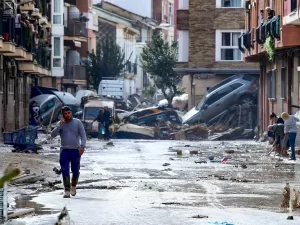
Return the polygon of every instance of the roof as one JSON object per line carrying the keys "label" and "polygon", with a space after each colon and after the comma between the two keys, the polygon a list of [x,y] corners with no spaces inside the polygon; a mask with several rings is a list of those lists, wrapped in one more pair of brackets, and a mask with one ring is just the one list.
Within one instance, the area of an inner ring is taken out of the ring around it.
{"label": "roof", "polygon": [[258,68],[245,68],[247,69],[241,68],[174,68],[174,71],[178,72],[178,73],[186,75],[189,74],[199,74],[203,73],[208,74],[260,74],[260,69]]}
{"label": "roof", "polygon": [[34,101],[38,103],[38,104],[42,104],[44,102],[50,100],[48,99],[58,98],[54,95],[50,94],[42,94],[40,95],[39,95],[31,99],[30,98],[30,102]]}
{"label": "roof", "polygon": [[63,92],[55,91],[53,93],[64,103],[62,104],[69,105],[79,105],[79,103],[73,95],[67,92]]}
{"label": "roof", "polygon": [[110,5],[114,7],[122,10],[136,16],[143,18],[146,18],[144,16],[137,14],[133,12],[132,12],[120,7],[120,6],[114,4],[110,2],[104,1],[103,0],[101,4],[104,4],[102,3]]}

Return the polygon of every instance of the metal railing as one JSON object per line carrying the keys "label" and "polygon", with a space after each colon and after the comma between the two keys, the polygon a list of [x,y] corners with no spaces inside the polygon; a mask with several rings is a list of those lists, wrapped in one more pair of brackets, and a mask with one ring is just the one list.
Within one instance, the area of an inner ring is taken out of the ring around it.
{"label": "metal railing", "polygon": [[87,80],[87,76],[86,67],[81,65],[65,65],[64,68],[64,77],[65,79],[78,80]]}
{"label": "metal railing", "polygon": [[65,35],[68,36],[73,36],[86,37],[86,24],[88,20],[88,18],[82,15],[84,14],[81,13],[69,13],[68,15],[68,19],[64,21],[65,31]]}
{"label": "metal railing", "polygon": [[2,10],[1,12],[2,30],[2,37],[3,37],[5,42],[14,42],[15,40],[15,17],[10,14],[4,14]]}
{"label": "metal railing", "polygon": [[67,24],[67,26],[65,26],[65,35],[68,36],[73,36],[86,37],[86,23],[78,21],[72,20],[68,20],[70,21],[65,21],[65,24]]}

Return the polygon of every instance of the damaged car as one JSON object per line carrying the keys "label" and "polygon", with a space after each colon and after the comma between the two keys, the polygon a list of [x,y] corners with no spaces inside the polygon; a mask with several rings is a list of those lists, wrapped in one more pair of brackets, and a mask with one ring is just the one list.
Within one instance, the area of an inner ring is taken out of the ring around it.
{"label": "damaged car", "polygon": [[234,75],[224,80],[208,90],[204,97],[201,100],[199,104],[183,116],[183,124],[191,124],[204,123],[208,124],[217,119],[228,107],[236,104],[243,105],[254,105],[257,103],[258,89],[258,81],[256,76],[248,75]]}
{"label": "damaged car", "polygon": [[155,125],[159,119],[160,120],[168,121],[173,124],[181,124],[181,120],[177,113],[173,109],[169,109],[164,107],[153,107],[155,108],[150,108],[139,110],[131,114],[127,117],[124,118],[124,122],[138,125],[143,126],[155,126]]}

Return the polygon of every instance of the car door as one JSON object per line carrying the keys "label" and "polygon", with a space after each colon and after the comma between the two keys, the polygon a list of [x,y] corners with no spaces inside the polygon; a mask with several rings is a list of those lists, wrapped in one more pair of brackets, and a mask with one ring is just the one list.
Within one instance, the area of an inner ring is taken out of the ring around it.
{"label": "car door", "polygon": [[225,99],[223,98],[234,90],[233,89],[231,86],[232,85],[228,85],[224,87],[218,90],[218,91],[208,98],[205,104],[207,105],[207,110],[206,108],[205,114],[203,114],[204,121],[208,122],[210,120],[224,111],[229,105],[224,104],[221,102]]}
{"label": "car door", "polygon": [[202,110],[201,111],[201,116],[200,120],[204,122],[207,122],[211,117],[215,110],[216,106],[213,104],[219,99],[219,95],[218,92],[215,92],[215,93],[208,97],[204,103],[203,106],[204,106]]}
{"label": "car door", "polygon": [[48,124],[53,122],[52,113],[55,106],[55,99],[53,98],[45,102],[45,111],[43,120],[46,120],[47,122],[47,126]]}

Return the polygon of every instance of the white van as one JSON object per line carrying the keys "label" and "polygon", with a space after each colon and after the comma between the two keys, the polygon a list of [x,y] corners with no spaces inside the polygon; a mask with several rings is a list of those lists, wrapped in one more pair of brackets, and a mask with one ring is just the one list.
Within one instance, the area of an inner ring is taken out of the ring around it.
{"label": "white van", "polygon": [[112,119],[114,120],[115,118],[115,106],[114,101],[99,98],[96,98],[88,100],[88,102],[84,104],[84,107],[82,117],[82,121],[87,125],[88,125],[92,126],[87,128],[87,133],[89,133],[91,135],[96,135],[98,132],[98,125],[99,125],[97,121],[93,122],[98,115],[100,110],[103,110],[104,107],[107,106],[109,111],[110,111]]}

